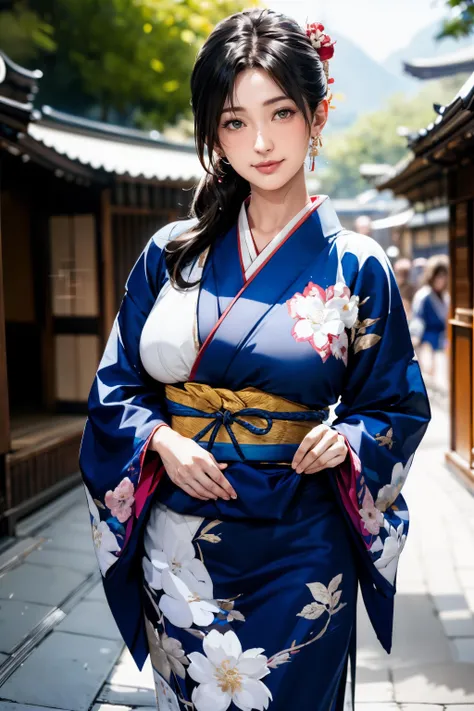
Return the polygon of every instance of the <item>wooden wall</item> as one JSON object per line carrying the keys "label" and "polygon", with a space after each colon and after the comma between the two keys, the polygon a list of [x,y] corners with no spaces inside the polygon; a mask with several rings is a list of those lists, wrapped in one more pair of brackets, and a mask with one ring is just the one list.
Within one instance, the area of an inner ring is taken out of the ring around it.
{"label": "wooden wall", "polygon": [[468,171],[462,167],[451,172],[449,184],[450,219],[449,252],[451,266],[450,273],[450,282],[451,304],[448,322],[451,392],[451,447],[447,455],[448,462],[467,477],[470,483],[474,484],[474,416],[473,412],[474,398],[474,224],[474,168],[471,164]]}
{"label": "wooden wall", "polygon": [[104,191],[102,199],[101,251],[102,298],[104,321],[103,340],[107,338],[124,293],[125,284],[130,271],[150,237],[163,226],[177,219],[187,217],[192,196],[191,187],[185,185],[144,183],[121,180],[116,182],[112,189]]}

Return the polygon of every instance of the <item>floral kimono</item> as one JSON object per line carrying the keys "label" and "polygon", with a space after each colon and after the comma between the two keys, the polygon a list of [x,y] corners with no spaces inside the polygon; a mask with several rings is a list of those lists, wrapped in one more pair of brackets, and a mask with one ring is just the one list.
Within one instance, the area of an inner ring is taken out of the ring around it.
{"label": "floral kimono", "polygon": [[[408,533],[408,512],[401,490],[431,416],[419,365],[415,359],[403,306],[390,263],[377,241],[342,228],[328,197],[317,196],[257,255],[243,203],[237,223],[189,267],[188,276],[201,278],[196,288],[181,291],[170,284],[164,257],[165,244],[195,223],[191,220],[169,224],[152,237],[130,274],[122,303],[92,388],[80,459],[91,516],[94,542],[108,600],[123,637],[140,668],[151,652],[159,708],[190,711],[263,710],[334,711],[342,709],[349,655],[353,682],[355,674],[355,625],[358,582],[375,632],[386,651],[390,652],[397,563]],[[223,473],[237,493],[237,499],[199,500],[173,484],[149,442],[158,427],[169,424],[229,464]],[[331,426],[344,436],[349,451],[342,465],[310,475],[296,474],[290,463],[306,431],[329,418],[330,406],[337,404]]]}

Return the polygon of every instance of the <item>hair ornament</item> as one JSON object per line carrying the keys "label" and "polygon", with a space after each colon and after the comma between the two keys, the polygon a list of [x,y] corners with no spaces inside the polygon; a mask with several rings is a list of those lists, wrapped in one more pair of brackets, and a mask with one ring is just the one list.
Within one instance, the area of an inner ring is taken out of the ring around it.
{"label": "hair ornament", "polygon": [[332,103],[333,96],[329,86],[334,83],[334,79],[329,76],[329,60],[333,58],[334,54],[334,46],[336,41],[332,40],[330,36],[324,32],[325,28],[323,24],[316,22],[311,23],[306,23],[306,34],[309,38],[314,49],[317,51],[322,62],[328,85],[327,100],[331,109],[336,108],[330,104]]}

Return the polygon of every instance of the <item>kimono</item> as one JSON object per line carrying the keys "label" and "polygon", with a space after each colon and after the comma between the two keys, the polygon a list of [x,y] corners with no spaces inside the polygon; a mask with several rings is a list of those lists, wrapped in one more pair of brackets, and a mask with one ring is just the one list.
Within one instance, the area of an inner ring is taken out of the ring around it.
{"label": "kimono", "polygon": [[[196,301],[196,357],[186,381],[171,387],[151,377],[140,356],[140,340],[153,309],[170,284],[164,257],[166,243],[194,224],[193,220],[169,224],[152,237],[129,275],[126,292],[92,386],[80,457],[95,546],[107,599],[125,641],[140,668],[151,652],[159,708],[202,711],[249,709],[332,711],[342,710],[349,654],[353,683],[355,679],[355,622],[358,583],[374,630],[385,650],[390,652],[397,564],[408,534],[409,516],[401,490],[431,416],[429,401],[414,352],[398,287],[385,252],[373,239],[342,228],[328,196],[316,196],[304,214],[291,221],[271,250],[252,260],[237,223],[198,260],[202,271]],[[203,501],[190,496],[172,482],[149,443],[159,426],[196,420],[205,417],[193,439],[229,465],[223,472],[237,493],[237,499]],[[324,421],[335,404],[335,417],[330,426],[343,435],[349,451],[343,464],[311,475],[297,474],[290,465],[299,443],[287,435],[271,438],[282,415],[290,432],[293,419]],[[250,397],[242,406],[205,408],[201,400],[217,394],[222,401]],[[176,394],[194,398],[190,408]],[[271,437],[266,444],[258,444],[260,434]],[[250,423],[255,414],[263,427]]]}
{"label": "kimono", "polygon": [[441,298],[428,284],[418,290],[414,296],[412,309],[413,317],[410,323],[410,330],[412,335],[417,337],[421,343],[429,343],[434,351],[444,350],[446,337],[446,325],[448,316],[449,304],[449,296],[446,291]]}

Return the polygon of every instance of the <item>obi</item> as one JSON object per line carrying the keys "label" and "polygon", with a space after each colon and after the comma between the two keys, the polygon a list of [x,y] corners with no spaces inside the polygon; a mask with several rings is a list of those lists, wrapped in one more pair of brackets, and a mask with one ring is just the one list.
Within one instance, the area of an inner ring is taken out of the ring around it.
{"label": "obi", "polygon": [[314,427],[328,418],[329,408],[313,410],[279,396],[250,387],[235,392],[224,388],[214,388],[206,384],[187,382],[181,387],[166,385],[166,404],[171,420],[171,427],[179,433],[194,440],[203,447],[212,452],[219,461],[231,461],[290,462],[304,436]]}

